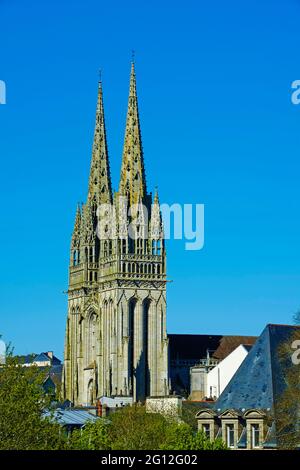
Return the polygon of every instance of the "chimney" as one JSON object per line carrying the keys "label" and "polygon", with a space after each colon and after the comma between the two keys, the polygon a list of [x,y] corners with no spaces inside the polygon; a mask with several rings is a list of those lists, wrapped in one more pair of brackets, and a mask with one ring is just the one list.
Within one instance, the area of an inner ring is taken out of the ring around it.
{"label": "chimney", "polygon": [[97,402],[97,415],[98,417],[102,417],[102,405],[100,399],[98,399]]}
{"label": "chimney", "polygon": [[48,350],[47,355],[51,360],[52,362],[53,358],[53,351],[49,351]]}

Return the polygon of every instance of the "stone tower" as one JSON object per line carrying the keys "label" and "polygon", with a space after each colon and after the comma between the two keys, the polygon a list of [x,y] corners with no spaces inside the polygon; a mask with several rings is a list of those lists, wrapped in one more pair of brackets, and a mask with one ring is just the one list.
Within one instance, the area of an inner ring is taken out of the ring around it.
{"label": "stone tower", "polygon": [[99,82],[94,139],[87,200],[85,204],[77,209],[71,243],[69,272],[68,311],[66,331],[63,384],[63,397],[78,405],[93,404],[98,397],[117,395],[132,396],[134,401],[143,400],[148,396],[163,396],[168,394],[168,341],[166,331],[166,256],[158,194],[156,190],[154,198],[147,191],[139,118],[134,63],[132,63],[125,135],[119,191],[112,195],[103,105],[102,84]]}

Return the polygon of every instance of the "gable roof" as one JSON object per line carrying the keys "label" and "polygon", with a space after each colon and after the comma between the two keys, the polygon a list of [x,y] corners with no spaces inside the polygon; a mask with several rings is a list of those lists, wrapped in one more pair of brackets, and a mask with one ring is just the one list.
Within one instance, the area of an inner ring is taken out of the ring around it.
{"label": "gable roof", "polygon": [[275,401],[281,396],[285,388],[284,369],[278,357],[278,350],[281,344],[289,340],[295,331],[300,327],[287,325],[274,325],[268,324],[242,363],[237,371],[220,396],[215,404],[215,410],[222,411],[230,408],[243,410],[251,408],[269,410],[273,409]]}
{"label": "gable roof", "polygon": [[50,357],[45,353],[43,352],[34,357],[33,361],[31,362],[49,362],[50,364],[51,360]]}
{"label": "gable roof", "polygon": [[47,352],[42,352],[38,354],[34,353],[33,353],[26,355],[19,355],[15,356],[20,364],[31,364],[35,362],[49,362],[49,364],[56,365],[60,365],[61,363],[60,359],[58,359],[54,354],[52,359],[48,356]]}

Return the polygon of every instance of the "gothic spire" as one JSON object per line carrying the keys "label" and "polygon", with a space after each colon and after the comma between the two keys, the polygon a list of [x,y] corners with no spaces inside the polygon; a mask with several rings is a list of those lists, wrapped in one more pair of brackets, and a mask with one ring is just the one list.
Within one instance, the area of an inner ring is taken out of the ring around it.
{"label": "gothic spire", "polygon": [[150,229],[150,235],[152,239],[156,240],[162,238],[163,234],[163,227],[161,214],[160,207],[158,192],[158,189],[156,188],[151,212]]}
{"label": "gothic spire", "polygon": [[140,195],[143,200],[146,195],[147,191],[141,137],[136,86],[136,81],[134,63],[132,61],[131,69],[129,95],[125,134],[122,162],[120,183],[119,188],[119,193],[124,196],[128,195],[130,204],[136,204]]}
{"label": "gothic spire", "polygon": [[88,201],[98,205],[102,203],[112,203],[112,196],[110,172],[108,153],[106,136],[103,101],[102,84],[100,79],[98,87],[98,99],[97,103],[95,127],[90,175],[89,180]]}

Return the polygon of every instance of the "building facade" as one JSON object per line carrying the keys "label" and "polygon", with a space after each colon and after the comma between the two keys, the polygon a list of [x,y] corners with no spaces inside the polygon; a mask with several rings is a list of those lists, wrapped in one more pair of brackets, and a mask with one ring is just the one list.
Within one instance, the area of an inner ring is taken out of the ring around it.
{"label": "building facade", "polygon": [[218,398],[216,402],[200,404],[197,414],[198,428],[204,431],[211,440],[221,437],[230,449],[270,449],[299,448],[299,399],[299,363],[294,359],[293,354],[298,355],[297,347],[300,337],[300,326],[292,325],[280,325],[268,324],[263,331],[244,359],[241,364]]}
{"label": "building facade", "polygon": [[209,357],[190,369],[191,382],[191,389],[190,400],[202,400],[206,398],[216,400],[221,394],[248,354],[252,346],[250,345],[241,344],[221,361]]}
{"label": "building facade", "polygon": [[67,323],[66,327],[63,384],[63,396],[76,405],[94,404],[97,398],[103,396],[132,396],[134,401],[142,401],[148,396],[164,396],[168,394],[168,340],[166,332],[166,255],[158,193],[153,197],[147,191],[137,98],[135,70],[132,62],[126,126],[119,187],[119,191],[113,194],[107,145],[101,81],[99,85],[94,138],[87,199],[85,204],[77,209],[70,253]]}

